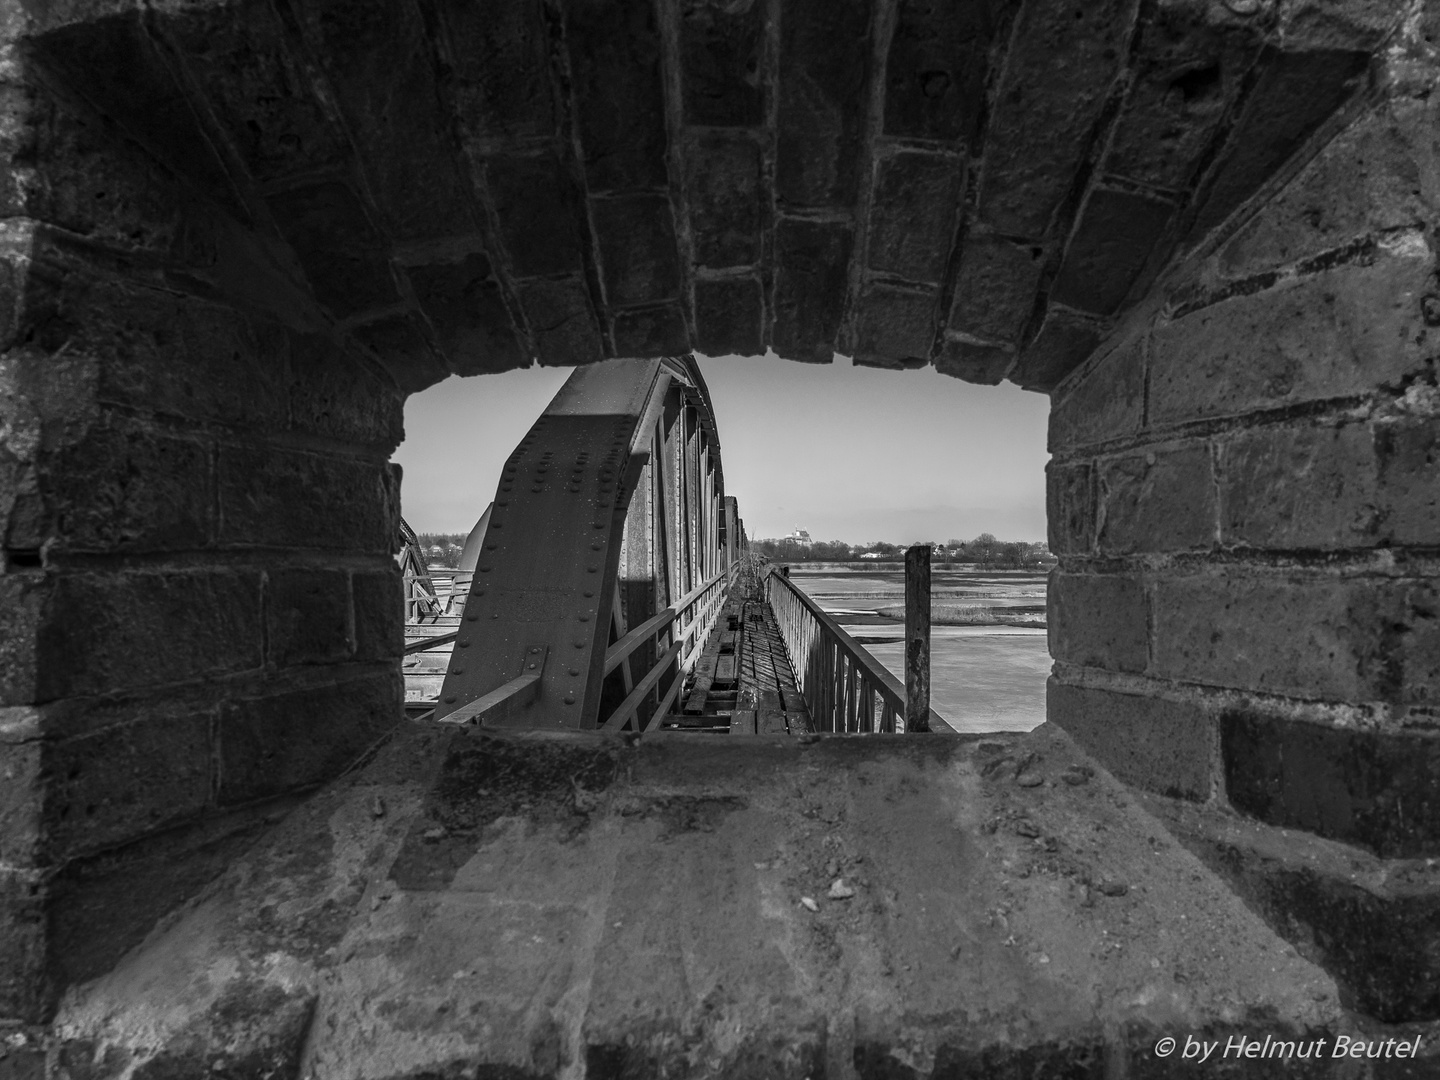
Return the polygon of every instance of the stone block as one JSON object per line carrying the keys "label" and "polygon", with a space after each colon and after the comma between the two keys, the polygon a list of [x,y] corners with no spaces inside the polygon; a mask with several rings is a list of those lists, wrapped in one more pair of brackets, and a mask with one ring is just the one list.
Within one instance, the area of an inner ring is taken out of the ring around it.
{"label": "stone block", "polygon": [[353,328],[348,332],[361,345],[370,351],[395,381],[399,389],[406,394],[418,392],[444,379],[451,373],[431,339],[432,332],[424,319],[417,314],[392,315]]}
{"label": "stone block", "polygon": [[938,284],[943,278],[954,239],[956,215],[964,178],[964,163],[956,158],[915,152],[899,152],[878,162],[868,244],[869,269],[889,273],[916,282]]}
{"label": "stone block", "polygon": [[1204,802],[1212,798],[1219,784],[1216,721],[1201,704],[1063,683],[1054,675],[1047,681],[1047,720],[1060,726],[1123,783],[1169,797]]}
{"label": "stone block", "polygon": [[36,702],[77,695],[111,693],[133,688],[182,683],[258,668],[261,662],[260,580],[257,572],[222,570],[165,570],[150,572],[70,574],[56,578],[36,632]]}
{"label": "stone block", "polygon": [[565,279],[556,281],[532,281],[521,285],[519,298],[529,327],[536,357],[540,363],[549,366],[563,366],[597,362],[605,356],[605,350],[589,295],[582,280]]}
{"label": "stone block", "polygon": [[1014,42],[994,97],[986,134],[986,160],[980,183],[979,218],[997,230],[1015,236],[1039,239],[1050,233],[1054,213],[1070,189],[1077,169],[1088,150],[1093,130],[1128,47],[1127,34],[1132,22],[1133,0],[1104,0],[1080,8],[1056,4],[1025,6],[1010,40]]}
{"label": "stone block", "polygon": [[334,106],[341,114],[364,168],[365,186],[387,235],[400,242],[475,233],[480,216],[454,140],[454,116],[439,83],[433,40],[417,5],[401,0],[375,0],[360,7],[345,0],[315,0],[295,10],[311,54],[318,61],[334,91]]}
{"label": "stone block", "polygon": [[267,202],[284,236],[296,251],[318,301],[341,318],[400,302],[389,264],[388,247],[351,188],[336,181],[323,181],[269,196]]}
{"label": "stone block", "polygon": [[1274,716],[1240,708],[1229,708],[1219,717],[1227,794],[1233,807],[1268,824],[1305,830],[1335,840],[1362,845],[1387,858],[1415,858],[1440,855],[1440,802],[1433,797],[1440,774],[1440,739],[1425,731],[1387,731],[1337,727]]}
{"label": "stone block", "polygon": [[1145,370],[1149,336],[1143,332],[1133,336],[1113,349],[1088,370],[1068,384],[1064,395],[1053,402],[1049,420],[1048,447],[1052,454],[1135,434],[1141,429],[1144,420]]}
{"label": "stone block", "polygon": [[1008,344],[1017,342],[1035,307],[1035,296],[1045,251],[1037,246],[1020,245],[997,237],[973,236],[966,239],[962,249],[948,328],[985,340]]}
{"label": "stone block", "polygon": [[1427,219],[1437,195],[1432,142],[1438,103],[1404,98],[1381,102],[1325,145],[1303,170],[1238,231],[1216,256],[1216,268],[1224,277],[1245,279],[1324,254],[1379,232],[1409,227]]}
{"label": "stone block", "polygon": [[393,545],[399,517],[398,481],[387,464],[328,456],[286,448],[257,445],[237,446],[221,445],[218,468],[220,511],[219,544],[224,547],[294,548],[312,550],[340,549],[353,553],[389,553]]}
{"label": "stone block", "polygon": [[282,667],[300,664],[331,663],[346,660],[353,654],[355,643],[351,615],[350,583],[347,571],[304,567],[269,571],[266,576],[265,597],[267,663]]}
{"label": "stone block", "polygon": [[498,283],[491,271],[489,259],[479,253],[469,255],[458,261],[406,267],[419,306],[434,330],[436,343],[448,359],[451,370],[460,376],[511,370],[525,365],[525,353],[512,322]]}
{"label": "stone block", "polygon": [[1092,314],[1107,316],[1114,313],[1142,278],[1152,253],[1177,209],[1171,202],[1121,191],[1095,189],[1088,195],[1050,294],[1055,301]]}
{"label": "stone block", "polygon": [[1379,471],[1377,495],[1383,535],[1397,545],[1440,546],[1440,428],[1433,419],[1416,416],[1376,425],[1374,432],[1374,448]]}
{"label": "stone block", "polygon": [[1162,677],[1309,699],[1349,702],[1398,701],[1426,686],[1426,664],[1420,650],[1432,644],[1425,613],[1433,594],[1418,588],[1412,602],[1405,584],[1381,580],[1252,573],[1243,576],[1229,569],[1225,574],[1161,578],[1154,584],[1155,628],[1153,673]]}
{"label": "stone block", "polygon": [[717,356],[730,354],[750,356],[762,355],[765,350],[763,339],[764,299],[760,282],[753,277],[716,279],[697,279],[694,284],[696,337],[695,348],[706,355]]}
{"label": "stone block", "polygon": [[35,1023],[49,1021],[53,988],[47,968],[47,939],[46,894],[42,876],[39,872],[0,866],[0,1015]]}
{"label": "stone block", "polygon": [[403,440],[403,392],[388,375],[352,345],[325,335],[289,333],[290,376],[288,398],[292,429],[380,450],[387,455]]}
{"label": "stone block", "polygon": [[83,439],[41,460],[41,487],[51,523],[48,528],[56,552],[148,552],[201,549],[211,544],[214,534],[213,446],[205,441],[173,437],[153,426],[117,421],[92,427]]}
{"label": "stone block", "polygon": [[521,276],[577,273],[582,270],[583,197],[574,179],[551,153],[537,156],[502,155],[485,162],[484,173],[497,214],[499,231],[515,274]]}
{"label": "stone block", "polygon": [[776,191],[780,203],[797,207],[854,206],[858,192],[870,51],[870,10],[864,0],[795,0],[787,5],[781,25]]}
{"label": "stone block", "polygon": [[351,576],[352,605],[354,625],[354,656],[357,661],[392,660],[402,655],[404,644],[403,580],[398,568],[392,566],[385,570],[370,572],[354,571]]}
{"label": "stone block", "polygon": [[1424,243],[1380,254],[1373,263],[1345,264],[1254,294],[1223,300],[1160,326],[1154,332],[1150,357],[1149,420],[1153,426],[1364,394],[1419,370],[1438,337],[1421,319],[1421,300],[1432,288],[1433,261]]}
{"label": "stone block", "polygon": [[468,139],[509,139],[546,138],[554,136],[557,120],[551,77],[551,45],[543,8],[525,0],[497,0],[481,5],[464,4],[440,5],[435,10],[449,44],[448,56],[456,111]]}
{"label": "stone block", "polygon": [[985,385],[998,385],[1012,369],[1016,358],[1012,347],[980,343],[945,336],[933,364],[938,372],[970,382]]}
{"label": "stone block", "polygon": [[1090,356],[1103,338],[1103,326],[1089,318],[1061,309],[1053,308],[1047,312],[1038,333],[1021,351],[1016,369],[1010,378],[1023,388],[1047,392],[1053,389]]}
{"label": "stone block", "polygon": [[1257,56],[1264,29],[1254,20],[1239,20],[1206,4],[1160,4],[1148,11],[1140,29],[1133,67],[1133,82],[1117,119],[1103,168],[1107,174],[1122,176],[1160,190],[1186,190],[1203,164],[1220,126],[1241,90],[1242,80]]}
{"label": "stone block", "polygon": [[261,184],[305,173],[340,169],[353,156],[345,131],[334,123],[273,7],[261,0],[245,0],[235,8],[190,5],[170,8],[154,25],[154,31],[171,44],[206,92],[208,106],[250,174]]}
{"label": "stone block", "polygon": [[1139,452],[1121,457],[1106,459],[1097,469],[1098,532],[1096,545],[1102,554],[1121,555],[1210,549],[1217,543],[1217,497],[1209,444],[1203,442]]}
{"label": "stone block", "polygon": [[1047,602],[1050,652],[1055,659],[1074,664],[1124,672],[1143,672],[1147,665],[1149,618],[1145,589],[1137,578],[1116,574],[1074,574],[1055,570],[1050,575]]}
{"label": "stone block", "polygon": [[17,867],[32,867],[37,865],[41,835],[41,819],[47,780],[43,773],[42,744],[40,738],[20,739],[0,734],[0,864]]}
{"label": "stone block", "polygon": [[1090,554],[1095,545],[1096,511],[1095,466],[1088,462],[1061,465],[1053,459],[1046,464],[1046,510],[1048,542],[1051,552],[1058,556]]}
{"label": "stone block", "polygon": [[1279,428],[1256,428],[1220,441],[1222,541],[1226,544],[1271,549],[1345,549],[1372,545],[1379,539],[1382,522],[1378,502],[1375,446],[1369,426],[1353,424],[1340,427],[1295,426]]}
{"label": "stone block", "polygon": [[713,268],[751,265],[759,260],[761,239],[761,156],[758,144],[746,134],[727,132],[704,132],[691,135],[685,159],[685,178],[695,264]]}
{"label": "stone block", "polygon": [[765,48],[765,10],[763,5],[716,3],[712,0],[683,0],[679,7],[679,35],[681,74],[681,95],[684,119],[686,124],[725,127],[752,127],[764,124],[764,90],[761,70]]}
{"label": "stone block", "polygon": [[366,675],[314,688],[293,690],[259,698],[232,700],[225,704],[218,721],[219,803],[226,807],[303,790],[336,777],[378,738],[403,719],[403,687],[399,674]]}
{"label": "stone block", "polygon": [[1261,54],[1259,79],[1247,97],[1247,104],[1227,139],[1225,157],[1217,167],[1191,229],[1191,236],[1203,236],[1225,219],[1266,181],[1339,106],[1362,86],[1370,57],[1367,52],[1338,49],[1284,51],[1267,46]]}
{"label": "stone block", "polygon": [[78,855],[106,849],[199,817],[211,803],[213,790],[212,763],[212,728],[214,718],[209,711],[188,714],[161,704],[127,725],[45,745],[46,784],[43,799],[43,858],[48,866]]}
{"label": "stone block", "polygon": [[922,366],[928,362],[936,337],[938,289],[913,289],[872,282],[862,294],[857,315],[856,362],[885,367],[905,367]]}
{"label": "stone block", "polygon": [[853,238],[849,225],[782,219],[776,227],[775,248],[776,272],[772,347],[782,358],[824,363],[832,359],[842,317]]}
{"label": "stone block", "polygon": [[668,196],[648,194],[613,198],[592,199],[590,205],[595,228],[607,300],[612,307],[651,303],[678,298],[680,290],[680,271],[673,216]]}
{"label": "stone block", "polygon": [[0,706],[29,704],[37,700],[39,681],[38,635],[46,617],[55,580],[37,571],[22,573],[12,571],[0,576]]}
{"label": "stone block", "polygon": [[667,186],[665,113],[660,34],[653,3],[646,0],[565,0],[566,37],[586,180],[592,194]]}
{"label": "stone block", "polygon": [[653,357],[688,353],[691,347],[683,311],[677,303],[658,307],[632,309],[616,312],[613,319],[613,331],[616,357]]}
{"label": "stone block", "polygon": [[884,111],[884,134],[892,136],[975,143],[985,111],[985,90],[989,74],[990,49],[995,38],[1006,31],[1017,4],[971,5],[934,4],[920,0],[900,0],[886,64],[886,89]]}

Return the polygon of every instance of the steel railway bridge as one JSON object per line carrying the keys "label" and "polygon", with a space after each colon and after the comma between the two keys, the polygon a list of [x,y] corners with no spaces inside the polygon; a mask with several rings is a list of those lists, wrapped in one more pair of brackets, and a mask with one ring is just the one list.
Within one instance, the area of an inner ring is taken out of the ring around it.
{"label": "steel railway bridge", "polygon": [[696,730],[742,734],[800,734],[814,731],[893,732],[905,730],[905,688],[811,600],[759,557],[750,555],[736,499],[725,492],[719,437],[707,389],[694,359],[618,360],[577,369],[508,459],[493,502],[473,529],[449,588],[433,584],[406,528],[407,706],[414,715],[448,723],[523,728],[623,731]]}

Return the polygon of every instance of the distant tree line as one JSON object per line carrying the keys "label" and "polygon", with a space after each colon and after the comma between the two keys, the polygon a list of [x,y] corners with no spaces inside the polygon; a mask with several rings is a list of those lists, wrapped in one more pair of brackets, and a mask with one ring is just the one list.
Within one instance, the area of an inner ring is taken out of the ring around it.
{"label": "distant tree line", "polygon": [[[932,544],[932,564],[969,564],[988,569],[1046,569],[1056,561],[1044,542],[1002,541],[988,532],[968,541],[953,539]],[[752,540],[751,549],[778,562],[833,562],[860,560],[872,555],[887,560],[902,560],[907,546],[881,541],[851,545],[841,541],[805,542],[790,538]]]}
{"label": "distant tree line", "polygon": [[468,533],[448,534],[428,533],[422,532],[416,534],[427,566],[442,566],[450,568],[457,568]]}

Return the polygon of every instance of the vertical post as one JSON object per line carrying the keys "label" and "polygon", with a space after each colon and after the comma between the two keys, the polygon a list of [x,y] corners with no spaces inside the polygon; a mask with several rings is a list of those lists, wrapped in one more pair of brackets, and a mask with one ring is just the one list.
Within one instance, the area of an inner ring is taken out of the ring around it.
{"label": "vertical post", "polygon": [[907,549],[905,557],[905,677],[906,697],[905,732],[929,732],[928,722],[930,691],[930,545],[916,545]]}

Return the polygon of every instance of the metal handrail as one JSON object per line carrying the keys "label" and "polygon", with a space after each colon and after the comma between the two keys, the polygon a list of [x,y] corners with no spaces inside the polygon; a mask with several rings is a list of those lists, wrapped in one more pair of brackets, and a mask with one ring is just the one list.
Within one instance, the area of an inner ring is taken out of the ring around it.
{"label": "metal handrail", "polygon": [[[903,729],[906,703],[905,686],[878,662],[808,595],[769,565],[765,572],[766,592],[816,731],[893,733]],[[949,726],[931,710],[928,716],[933,730],[949,730]]]}
{"label": "metal handrail", "polygon": [[432,637],[419,639],[405,644],[404,655],[409,655],[453,643],[458,639],[458,630]]}

